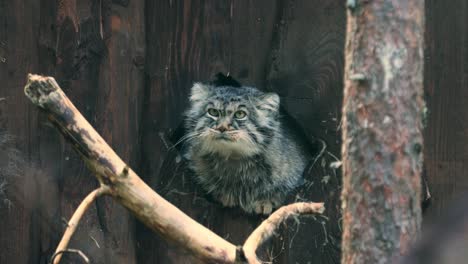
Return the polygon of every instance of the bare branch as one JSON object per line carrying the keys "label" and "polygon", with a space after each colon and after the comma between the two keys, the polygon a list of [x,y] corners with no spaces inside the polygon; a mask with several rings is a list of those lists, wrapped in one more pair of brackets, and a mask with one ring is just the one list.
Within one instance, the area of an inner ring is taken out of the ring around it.
{"label": "bare branch", "polygon": [[67,227],[61,240],[56,250],[54,255],[53,264],[58,264],[61,259],[62,254],[56,255],[60,252],[62,252],[67,249],[69,242],[77,227],[82,217],[87,210],[90,206],[96,199],[98,197],[108,192],[108,188],[105,186],[101,186],[100,188],[96,189],[86,196],[86,197],[81,203],[72,216],[67,225]]}
{"label": "bare branch", "polygon": [[[51,121],[74,147],[89,168],[106,189],[106,193],[114,198],[147,226],[167,240],[172,242],[188,251],[195,257],[205,262],[212,263],[243,263],[247,261],[243,255],[242,250],[230,243],[195,221],[159,195],[141,180],[135,172],[128,167],[79,112],[63,92],[53,78],[30,74],[25,89],[26,96],[36,105],[45,111]],[[244,249],[247,253],[249,263],[258,263],[255,255],[256,247],[264,242],[274,231],[282,221],[293,215],[300,214],[320,213],[324,210],[323,204],[307,203],[299,203],[283,207],[271,215],[269,219],[263,223],[259,227],[246,242]],[[59,245],[58,251],[67,246],[68,242],[76,227],[77,222],[65,235],[62,241],[65,245]],[[81,204],[71,221],[76,217],[78,221],[82,214],[86,209],[86,205]],[[95,199],[99,189],[87,196],[83,203]]]}
{"label": "bare branch", "polygon": [[66,253],[72,253],[77,254],[82,258],[85,263],[90,263],[89,260],[89,259],[82,251],[75,249],[66,249],[55,252],[52,256],[51,259],[52,260],[48,263],[55,263],[56,258],[61,258],[62,255]]}
{"label": "bare branch", "polygon": [[144,183],[136,173],[128,167],[80,113],[60,88],[54,78],[30,74],[25,89],[25,94],[33,103],[41,108],[47,113],[50,120],[60,131],[79,153],[90,170],[94,172],[101,184],[108,186],[113,197],[136,216],[143,223],[166,239],[180,246],[184,247],[199,259],[220,263],[235,263],[236,255],[236,247],[186,215],[151,189],[148,185]]}
{"label": "bare branch", "polygon": [[243,248],[243,252],[246,259],[248,263],[254,264],[261,263],[258,259],[256,253],[257,248],[259,247],[273,235],[278,228],[280,224],[290,218],[298,215],[311,214],[320,214],[324,212],[325,208],[323,203],[303,202],[305,203],[296,203],[284,206],[280,208],[272,214],[256,228],[252,234],[248,238],[244,244]]}

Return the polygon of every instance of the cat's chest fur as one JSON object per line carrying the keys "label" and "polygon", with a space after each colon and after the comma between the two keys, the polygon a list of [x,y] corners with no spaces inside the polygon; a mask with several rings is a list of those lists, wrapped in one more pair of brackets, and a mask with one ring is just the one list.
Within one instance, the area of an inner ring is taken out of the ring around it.
{"label": "cat's chest fur", "polygon": [[266,187],[265,185],[272,184],[272,164],[262,155],[256,155],[245,158],[227,158],[213,154],[206,154],[204,155],[194,155],[192,159],[192,169],[196,172],[201,183],[208,186],[213,190],[220,188],[232,188],[232,184],[236,184],[238,188],[247,187],[250,185],[260,184]]}

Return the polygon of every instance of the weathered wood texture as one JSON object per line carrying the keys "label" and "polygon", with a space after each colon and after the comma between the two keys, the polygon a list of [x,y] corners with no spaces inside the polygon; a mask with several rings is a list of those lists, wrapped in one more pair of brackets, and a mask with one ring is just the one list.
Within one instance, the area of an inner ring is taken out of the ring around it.
{"label": "weathered wood texture", "polygon": [[343,107],[343,144],[342,149],[343,171],[343,190],[342,194],[343,214],[343,226],[342,263],[395,263],[399,257],[409,251],[419,234],[421,223],[420,197],[423,147],[422,131],[425,106],[423,98],[423,66],[424,0],[405,1],[401,0],[357,2],[349,5],[347,24],[347,38],[345,52],[345,83]]}
{"label": "weathered wood texture", "polygon": [[[26,100],[20,88],[28,71],[55,76],[64,89],[85,115],[122,158],[132,165],[136,165],[139,147],[138,140],[140,124],[144,75],[142,69],[134,64],[144,56],[145,41],[144,6],[142,1],[130,1],[128,5],[123,6],[106,1],[63,1],[0,1],[0,35],[1,49],[0,77],[2,84],[1,120],[3,128],[17,137],[19,147],[41,176],[27,175],[17,179],[22,184],[14,183],[18,187],[12,209],[8,210],[2,208],[1,245],[0,263],[46,263],[53,252],[64,229],[63,218],[68,219],[82,198],[97,186],[97,181],[90,180],[89,172],[79,158],[46,121],[45,117],[32,107]],[[135,263],[134,221],[122,207],[104,198],[86,215],[71,242],[71,247],[79,248],[89,256],[92,263]]]}
{"label": "weathered wood texture", "polygon": [[[228,72],[244,83],[279,92],[287,112],[296,118],[306,131],[326,140],[329,145],[326,153],[308,173],[308,191],[298,197],[327,202],[337,198],[339,176],[327,166],[339,153],[339,135],[338,128],[342,87],[342,79],[345,12],[340,1],[273,1],[151,1],[146,5],[147,45],[147,69],[148,78],[144,116],[141,174],[150,185],[192,217],[234,243],[241,244],[263,218],[254,216],[247,216],[237,209],[225,209],[206,198],[200,190],[196,189],[177,152],[169,147],[171,135],[182,122],[182,111],[187,104],[187,95],[193,81],[210,79],[217,71]],[[292,221],[281,232],[274,245],[268,245],[261,255],[264,260],[273,260],[278,263],[336,262],[338,256],[336,248],[339,243],[337,210],[339,203],[335,201],[336,208],[325,211],[329,218],[301,219],[298,224]],[[156,237],[144,235],[149,231],[137,223],[137,252],[139,263],[191,263],[190,257]]]}
{"label": "weathered wood texture", "polygon": [[[327,165],[339,155],[339,129],[342,79],[345,12],[341,1],[224,1],[110,1],[74,1],[70,0],[14,1],[0,0],[0,96],[0,128],[16,136],[17,145],[35,170],[14,180],[10,191],[13,208],[1,207],[2,224],[0,228],[0,263],[47,263],[64,229],[63,218],[68,219],[83,197],[97,186],[78,157],[46,121],[46,117],[28,103],[21,92],[28,72],[53,75],[77,107],[121,157],[139,172],[147,183],[194,218],[230,241],[240,244],[261,221],[262,217],[246,216],[239,210],[227,210],[205,197],[194,187],[176,150],[170,148],[170,137],[180,125],[191,82],[209,80],[218,71],[228,72],[247,84],[280,92],[286,111],[297,120],[312,141],[316,136],[328,142],[326,152],[309,171],[307,185],[293,200],[307,199],[333,201],[336,208],[327,210],[328,218],[302,219],[288,222],[273,245],[267,245],[260,253],[263,259],[274,259],[275,263],[314,262],[325,259],[324,263],[337,262],[339,239],[337,191],[340,176]],[[82,249],[94,263],[191,263],[190,257],[164,242],[136,221],[121,207],[107,198],[101,198],[85,216],[71,242],[71,247]],[[69,262],[77,259],[66,256]]]}
{"label": "weathered wood texture", "polygon": [[468,1],[458,0],[443,3],[435,0],[426,0],[426,24],[425,79],[426,102],[429,110],[425,135],[425,160],[426,172],[433,196],[433,202],[428,211],[429,215],[439,215],[450,206],[453,200],[462,194],[468,192],[468,139],[467,135],[468,127],[468,114],[466,100],[468,93]]}
{"label": "weathered wood texture", "polygon": [[[22,94],[22,88],[29,72],[53,75],[78,108],[118,154],[135,169],[146,182],[198,221],[234,243],[241,243],[259,222],[257,218],[243,215],[240,211],[223,209],[189,188],[190,175],[185,172],[176,152],[168,151],[169,136],[180,124],[190,85],[193,81],[206,80],[219,71],[229,72],[243,82],[279,92],[287,112],[297,120],[308,134],[324,139],[328,146],[326,154],[320,158],[309,174],[307,197],[315,201],[326,200],[336,207],[334,211],[327,205],[330,220],[322,219],[301,219],[300,224],[292,222],[282,232],[283,239],[268,252],[279,263],[335,263],[340,255],[336,250],[337,218],[340,175],[326,167],[340,153],[340,117],[342,96],[343,54],[346,21],[344,0],[215,1],[71,0],[12,1],[0,0],[0,99],[0,124],[0,128],[16,136],[17,146],[34,168],[12,182],[9,191],[13,207],[0,206],[0,263],[46,263],[56,246],[64,229],[62,218],[68,219],[83,197],[97,186],[79,158]],[[427,18],[426,86],[430,113],[426,139],[427,171],[434,196],[434,207],[437,212],[447,205],[455,194],[468,189],[464,174],[465,151],[464,120],[467,116],[463,103],[465,89],[467,30],[468,9],[464,0],[455,0],[445,3],[427,0]],[[96,263],[186,263],[191,261],[128,216],[127,212],[112,201],[103,199],[85,215],[70,246],[82,249]],[[173,172],[164,177],[161,172]]]}

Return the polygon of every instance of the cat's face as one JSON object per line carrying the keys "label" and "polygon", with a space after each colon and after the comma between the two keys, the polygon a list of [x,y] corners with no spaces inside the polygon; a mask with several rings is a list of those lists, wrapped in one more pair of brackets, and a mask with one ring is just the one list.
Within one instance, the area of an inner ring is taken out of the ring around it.
{"label": "cat's face", "polygon": [[190,100],[191,104],[190,108],[187,112],[186,124],[187,132],[185,139],[201,153],[214,153],[226,156],[241,157],[250,156],[258,153],[264,150],[264,148],[271,140],[279,126],[278,118],[279,98],[277,94],[271,93],[264,93],[253,88],[247,87],[215,87],[208,85],[197,83],[192,88]]}

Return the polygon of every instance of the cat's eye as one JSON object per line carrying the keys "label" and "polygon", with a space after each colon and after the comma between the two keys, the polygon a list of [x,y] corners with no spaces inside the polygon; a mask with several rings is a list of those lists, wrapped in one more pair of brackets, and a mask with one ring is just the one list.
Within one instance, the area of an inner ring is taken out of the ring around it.
{"label": "cat's eye", "polygon": [[247,115],[248,114],[244,111],[240,110],[241,111],[238,111],[234,113],[234,117],[237,119],[242,119],[246,117]]}
{"label": "cat's eye", "polygon": [[218,117],[219,115],[219,111],[213,108],[209,108],[207,111],[209,115],[213,116],[214,117]]}

